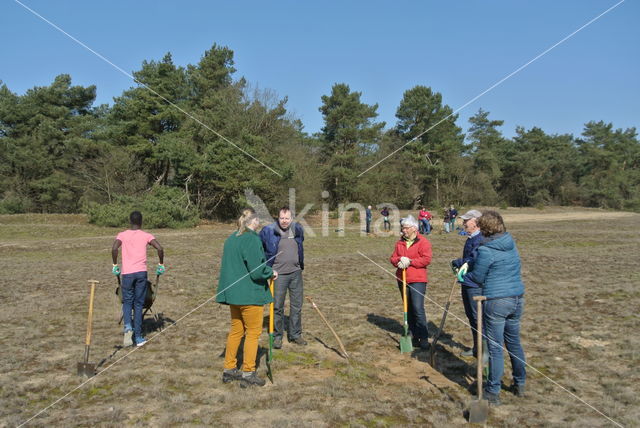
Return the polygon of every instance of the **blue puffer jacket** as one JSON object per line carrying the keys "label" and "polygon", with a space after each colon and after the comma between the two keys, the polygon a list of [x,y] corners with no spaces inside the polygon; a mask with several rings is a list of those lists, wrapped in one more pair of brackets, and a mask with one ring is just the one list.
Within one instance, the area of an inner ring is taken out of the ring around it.
{"label": "blue puffer jacket", "polygon": [[[468,263],[468,270],[472,272],[475,261],[477,254],[477,248],[481,245],[484,238],[482,234],[480,232],[474,236],[468,238],[465,243],[463,251],[463,257],[458,259],[453,260],[452,264],[459,269],[464,263]],[[464,281],[461,284],[468,287],[472,287],[476,288],[480,286],[472,281],[468,275],[463,278]]]}
{"label": "blue puffer jacket", "polygon": [[468,279],[480,285],[482,289],[482,294],[489,299],[517,296],[524,294],[524,285],[521,279],[521,264],[519,254],[512,236],[508,232],[487,238],[478,249],[478,253],[472,270],[465,275],[464,280]]}
{"label": "blue puffer jacket", "polygon": [[[264,227],[261,231],[260,235],[267,260],[267,265],[272,267],[275,261],[275,256],[278,251],[278,247],[280,240],[280,235],[276,233],[275,228],[277,225],[277,221]],[[304,271],[304,253],[303,249],[304,233],[303,227],[299,223],[295,222],[289,227],[294,227],[295,239],[298,245],[298,252],[300,269]]]}

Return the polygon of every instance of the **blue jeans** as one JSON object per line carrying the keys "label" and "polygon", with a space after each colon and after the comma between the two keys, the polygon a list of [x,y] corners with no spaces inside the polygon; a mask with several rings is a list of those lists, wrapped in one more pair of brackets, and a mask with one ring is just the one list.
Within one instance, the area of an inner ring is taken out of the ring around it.
{"label": "blue jeans", "polygon": [[489,374],[487,383],[485,387],[485,392],[496,395],[500,394],[501,382],[504,370],[503,347],[505,344],[511,360],[513,381],[515,385],[524,385],[526,377],[525,358],[524,352],[520,342],[520,320],[523,313],[524,303],[524,296],[520,297],[511,297],[486,300],[483,305],[483,322],[489,350]]}
{"label": "blue jeans", "polygon": [[[138,342],[142,340],[142,317],[143,307],[145,300],[147,285],[147,271],[122,275],[122,281],[121,286],[123,302],[123,322],[125,331],[134,330],[134,339]],[[132,328],[132,307],[134,312],[133,323],[133,329]]]}
{"label": "blue jeans", "polygon": [[431,229],[429,221],[427,219],[424,219],[420,220],[420,232],[422,233],[429,234]]}
{"label": "blue jeans", "polygon": [[[426,293],[427,283],[407,283],[408,326],[413,338],[422,339],[428,339],[428,334],[426,314],[424,303],[424,297]],[[399,290],[402,297],[402,283],[400,280],[398,283]]]}
{"label": "blue jeans", "polygon": [[465,313],[471,327],[471,332],[473,340],[473,352],[475,356],[477,353],[477,331],[476,333],[477,325],[477,302],[473,301],[473,297],[482,295],[482,289],[479,287],[469,287],[462,284],[461,289],[462,300]]}
{"label": "blue jeans", "polygon": [[301,312],[303,304],[303,286],[302,271],[298,270],[288,274],[279,274],[274,286],[274,337],[278,338],[282,338],[284,331],[284,307],[287,290],[289,290],[289,296],[290,306],[289,315],[288,338],[290,342],[302,336],[302,331]]}

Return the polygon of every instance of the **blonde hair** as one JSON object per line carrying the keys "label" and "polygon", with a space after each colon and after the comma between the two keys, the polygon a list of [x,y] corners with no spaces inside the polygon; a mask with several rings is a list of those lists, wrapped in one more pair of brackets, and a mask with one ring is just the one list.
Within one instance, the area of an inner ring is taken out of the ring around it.
{"label": "blonde hair", "polygon": [[241,215],[237,220],[238,230],[236,234],[239,236],[247,230],[247,225],[258,216],[253,208],[244,208]]}
{"label": "blonde hair", "polygon": [[481,231],[484,236],[488,237],[494,235],[498,233],[502,233],[506,232],[506,227],[503,220],[502,216],[496,211],[491,210],[487,210],[482,212],[482,216],[477,220],[477,224]]}

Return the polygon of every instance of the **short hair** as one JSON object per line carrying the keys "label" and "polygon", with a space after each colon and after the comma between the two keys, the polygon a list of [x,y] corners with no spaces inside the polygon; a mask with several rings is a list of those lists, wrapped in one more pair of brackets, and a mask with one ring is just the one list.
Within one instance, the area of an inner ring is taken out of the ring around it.
{"label": "short hair", "polygon": [[490,210],[485,210],[487,211],[482,211],[482,215],[477,221],[478,226],[484,236],[488,237],[500,233],[506,232],[506,227],[503,220],[502,216],[496,211]]}
{"label": "short hair", "polygon": [[288,205],[284,205],[286,206],[282,206],[278,212],[279,215],[282,212],[291,212],[291,213],[293,217],[293,213],[292,211]]}
{"label": "short hair", "polygon": [[129,217],[130,224],[140,226],[142,225],[142,215],[140,211],[132,211]]}

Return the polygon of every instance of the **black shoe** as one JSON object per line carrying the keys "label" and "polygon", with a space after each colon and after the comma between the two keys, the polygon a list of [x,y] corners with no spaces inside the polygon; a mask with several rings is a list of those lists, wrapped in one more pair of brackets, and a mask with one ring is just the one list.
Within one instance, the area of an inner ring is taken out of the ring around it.
{"label": "black shoe", "polygon": [[430,347],[430,345],[427,337],[423,339],[419,339],[419,348],[422,350],[428,350]]}
{"label": "black shoe", "polygon": [[525,396],[525,386],[524,384],[520,385],[514,384],[511,387],[511,392],[516,396],[520,398],[524,398]]}
{"label": "black shoe", "polygon": [[485,391],[483,395],[483,396],[489,403],[491,405],[496,407],[501,405],[501,400],[500,402],[499,394],[495,394],[489,393]]}
{"label": "black shoe", "polygon": [[229,383],[233,381],[240,380],[242,377],[242,372],[236,368],[228,370],[226,368],[223,372],[222,379],[223,383]]}
{"label": "black shoe", "polygon": [[254,386],[264,386],[266,383],[266,381],[258,377],[256,371],[251,372],[243,372],[241,376],[241,381],[240,386],[243,388]]}
{"label": "black shoe", "polygon": [[297,338],[289,342],[291,342],[301,346],[305,346],[308,344],[306,340],[304,340],[301,336]]}
{"label": "black shoe", "polygon": [[275,338],[274,339],[273,348],[276,349],[281,349],[282,347],[282,337],[277,337]]}

